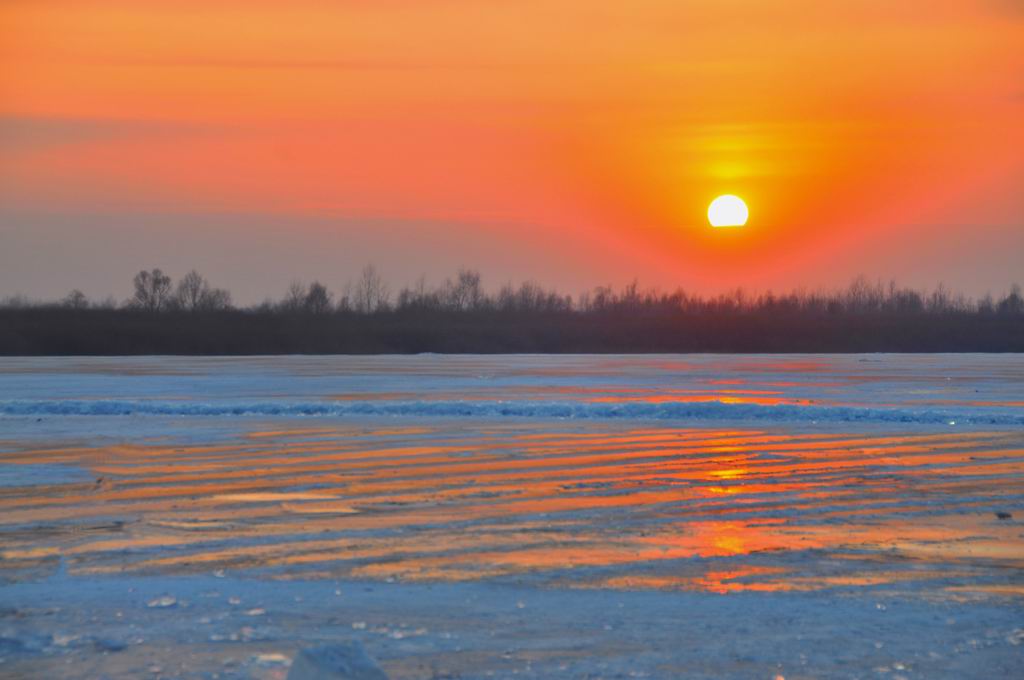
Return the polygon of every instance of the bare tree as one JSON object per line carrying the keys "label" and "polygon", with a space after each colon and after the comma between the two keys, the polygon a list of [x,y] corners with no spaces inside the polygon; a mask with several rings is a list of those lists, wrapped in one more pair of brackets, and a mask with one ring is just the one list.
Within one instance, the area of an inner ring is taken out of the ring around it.
{"label": "bare tree", "polygon": [[184,276],[178,283],[175,296],[175,300],[178,306],[188,311],[195,311],[200,308],[204,294],[209,288],[209,284],[197,271],[193,269]]}
{"label": "bare tree", "polygon": [[424,309],[436,307],[438,303],[438,294],[434,291],[428,290],[425,276],[421,275],[416,281],[413,287],[403,287],[399,293],[396,302],[397,309],[411,309],[413,308]]}
{"label": "bare tree", "polygon": [[318,281],[314,281],[309,287],[303,305],[303,310],[309,313],[316,314],[325,314],[331,311],[331,303],[332,295],[326,287]]}
{"label": "bare tree", "polygon": [[172,300],[172,282],[170,277],[165,275],[158,267],[150,271],[140,271],[134,278],[134,294],[129,304],[134,307],[148,311],[158,312],[167,309]]}
{"label": "bare tree", "polygon": [[935,290],[933,290],[928,299],[928,307],[930,311],[940,313],[949,311],[951,307],[951,293],[946,287],[944,283],[940,282]]}
{"label": "bare tree", "polygon": [[[850,284],[846,293],[845,307],[848,311],[865,312],[872,312],[880,310],[886,297],[885,287],[879,280],[873,284],[863,275],[858,275]],[[890,298],[893,294],[894,286],[890,286]]]}
{"label": "bare tree", "polygon": [[457,311],[475,310],[480,308],[485,298],[481,283],[481,276],[477,271],[466,269],[460,269],[454,282],[450,280],[446,281],[443,297],[446,306]]}
{"label": "bare tree", "polygon": [[66,295],[61,302],[61,306],[71,309],[87,309],[90,305],[88,300],[84,293],[78,289],[74,289]]}
{"label": "bare tree", "polygon": [[353,293],[353,304],[356,311],[368,314],[388,308],[390,298],[390,290],[373,265],[366,265],[355,285]]}
{"label": "bare tree", "polygon": [[289,286],[279,307],[284,311],[289,312],[297,312],[303,310],[308,293],[308,289],[306,285],[299,281],[292,281]]}
{"label": "bare tree", "polygon": [[347,282],[340,293],[337,297],[335,303],[335,310],[339,312],[350,312],[353,307],[353,299],[352,286],[350,282]]}
{"label": "bare tree", "polygon": [[216,311],[230,309],[232,306],[232,299],[231,294],[228,290],[220,288],[211,288],[206,289],[202,297],[200,305],[200,310],[205,311]]}
{"label": "bare tree", "polygon": [[211,311],[225,309],[231,306],[231,295],[226,289],[212,288],[207,280],[199,274],[196,270],[192,270],[179,281],[176,291],[174,301],[178,307],[187,311]]}
{"label": "bare tree", "polygon": [[612,307],[615,303],[615,295],[611,285],[602,285],[594,288],[592,299],[592,306],[595,311],[605,311]]}
{"label": "bare tree", "polygon": [[191,270],[178,283],[175,296],[175,300],[178,306],[183,309],[189,311],[195,311],[201,308],[204,296],[209,291],[209,283],[195,270]]}
{"label": "bare tree", "polygon": [[1010,293],[998,303],[998,311],[1002,314],[1020,314],[1024,313],[1024,296],[1022,296],[1021,287],[1017,284],[1013,284]]}

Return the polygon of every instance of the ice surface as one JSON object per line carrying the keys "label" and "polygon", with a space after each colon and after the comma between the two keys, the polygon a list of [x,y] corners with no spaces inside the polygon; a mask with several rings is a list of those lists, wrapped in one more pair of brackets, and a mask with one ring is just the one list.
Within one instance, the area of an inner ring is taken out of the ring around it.
{"label": "ice surface", "polygon": [[92,474],[87,470],[77,466],[53,463],[47,464],[37,464],[30,463],[14,466],[0,464],[0,487],[28,486],[79,483],[93,480]]}
{"label": "ice surface", "polygon": [[1024,426],[1024,362],[1019,355],[757,355],[657,355],[653,356],[538,356],[264,357],[219,359],[166,357],[70,359],[0,359],[0,418],[43,416],[307,417],[356,418],[364,416],[568,419],[653,419],[678,423],[708,421],[803,423],[896,423],[953,426]]}
{"label": "ice surface", "polygon": [[358,638],[392,678],[477,677],[1022,677],[1024,531],[1024,357],[975,355],[711,356],[502,356],[0,359],[0,676],[55,677],[284,678],[299,649]]}
{"label": "ice surface", "polygon": [[639,401],[619,403],[598,403],[586,401],[486,400],[386,401],[227,401],[219,403],[148,400],[14,400],[0,401],[0,416],[136,416],[235,417],[253,416],[342,417],[375,416],[570,419],[654,419],[681,423],[706,420],[743,422],[752,421],[788,422],[885,423],[1024,426],[1024,409],[972,408],[964,406],[950,409],[892,407],[884,408],[796,405],[737,404],[719,401],[654,403]]}

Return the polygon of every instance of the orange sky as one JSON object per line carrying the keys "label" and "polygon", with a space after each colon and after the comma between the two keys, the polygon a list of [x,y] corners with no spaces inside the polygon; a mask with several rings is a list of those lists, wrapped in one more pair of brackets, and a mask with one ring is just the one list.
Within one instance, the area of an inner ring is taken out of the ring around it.
{"label": "orange sky", "polygon": [[[436,283],[461,264],[479,267],[490,284],[529,278],[573,292],[591,285],[629,281],[702,290],[840,285],[859,272],[923,286],[943,281],[971,293],[1000,292],[1024,274],[1024,9],[1013,0],[930,1],[558,0],[336,0],[7,0],[0,7],[0,291],[55,297],[76,285],[91,295],[126,294],[132,272],[157,265],[177,276],[196,265],[244,303],[280,294],[292,278],[318,278],[338,290],[364,263],[373,262],[398,286],[423,274]],[[712,230],[705,221],[706,204],[719,193],[740,194],[750,205],[751,221],[744,229]]]}

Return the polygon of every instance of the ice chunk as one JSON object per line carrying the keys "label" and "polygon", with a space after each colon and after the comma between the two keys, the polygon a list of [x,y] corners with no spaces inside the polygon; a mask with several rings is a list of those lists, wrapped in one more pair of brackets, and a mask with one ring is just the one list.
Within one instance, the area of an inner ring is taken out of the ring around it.
{"label": "ice chunk", "polygon": [[315,647],[303,650],[296,656],[286,680],[387,680],[387,676],[379,666],[369,657],[360,643],[356,641]]}

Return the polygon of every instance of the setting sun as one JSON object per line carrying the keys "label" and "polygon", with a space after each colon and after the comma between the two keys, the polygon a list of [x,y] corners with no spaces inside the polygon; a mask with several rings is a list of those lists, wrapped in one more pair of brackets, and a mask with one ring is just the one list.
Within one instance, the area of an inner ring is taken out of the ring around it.
{"label": "setting sun", "polygon": [[748,219],[748,208],[742,199],[733,195],[722,195],[713,200],[708,209],[708,220],[712,227],[737,227],[744,226]]}
{"label": "setting sun", "polygon": [[625,670],[646,677],[1020,677],[1024,626],[1024,0],[19,0],[0,0],[0,573],[0,678],[149,677],[375,678],[444,677],[590,677]]}

